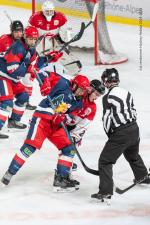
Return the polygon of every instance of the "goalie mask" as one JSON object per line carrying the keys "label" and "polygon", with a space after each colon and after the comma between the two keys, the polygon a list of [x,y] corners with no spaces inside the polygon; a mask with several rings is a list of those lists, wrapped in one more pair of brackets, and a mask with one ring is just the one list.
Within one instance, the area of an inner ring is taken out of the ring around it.
{"label": "goalie mask", "polygon": [[55,8],[54,4],[50,1],[47,1],[43,3],[42,6],[42,10],[43,14],[46,18],[47,21],[51,21],[52,17],[54,14]]}

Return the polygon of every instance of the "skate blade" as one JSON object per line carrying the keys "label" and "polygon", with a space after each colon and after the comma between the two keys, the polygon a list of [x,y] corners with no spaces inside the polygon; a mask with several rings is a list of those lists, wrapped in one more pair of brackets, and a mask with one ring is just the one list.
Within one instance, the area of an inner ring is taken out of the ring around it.
{"label": "skate blade", "polygon": [[91,202],[99,204],[106,206],[110,206],[111,204],[111,200],[109,199],[100,199],[92,198]]}
{"label": "skate blade", "polygon": [[64,189],[66,188],[57,187],[53,187],[53,192],[56,193],[67,193],[74,192],[78,190],[80,189],[78,187],[68,188]]}
{"label": "skate blade", "polygon": [[72,168],[71,170],[72,172],[77,171],[77,168]]}
{"label": "skate blade", "polygon": [[23,129],[11,128],[7,128],[7,132],[10,133],[17,133],[26,132],[27,130],[27,128]]}
{"label": "skate blade", "polygon": [[2,182],[0,182],[0,188],[5,188],[9,185],[7,185]]}

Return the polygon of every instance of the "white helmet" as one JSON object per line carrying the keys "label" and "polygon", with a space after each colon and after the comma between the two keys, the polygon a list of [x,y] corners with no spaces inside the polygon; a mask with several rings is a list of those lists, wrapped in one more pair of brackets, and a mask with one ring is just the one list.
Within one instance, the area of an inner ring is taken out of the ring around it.
{"label": "white helmet", "polygon": [[55,7],[53,3],[50,1],[45,1],[42,5],[42,11],[47,20],[50,21],[52,17],[54,14]]}

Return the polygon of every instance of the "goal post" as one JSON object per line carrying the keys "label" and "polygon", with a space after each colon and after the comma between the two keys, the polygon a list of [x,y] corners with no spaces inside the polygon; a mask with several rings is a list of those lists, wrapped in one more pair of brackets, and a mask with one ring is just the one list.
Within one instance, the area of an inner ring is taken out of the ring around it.
{"label": "goal post", "polygon": [[[107,26],[105,15],[105,0],[52,0],[56,8],[56,11],[60,11],[65,14],[68,19],[68,25],[75,35],[79,30],[82,21],[83,22],[88,23],[91,18],[93,11],[94,6],[96,2],[99,2],[99,7],[97,15],[93,24],[93,27],[92,25],[87,28],[84,33],[82,38],[78,41],[72,44],[72,46],[82,49],[84,48],[89,49],[93,48],[93,53],[94,61],[96,65],[102,64],[107,65],[111,65],[126,62],[128,59],[124,54],[118,53],[115,51],[110,38]],[[33,13],[38,10],[40,10],[40,4],[41,4],[46,0],[32,0],[32,13]]]}

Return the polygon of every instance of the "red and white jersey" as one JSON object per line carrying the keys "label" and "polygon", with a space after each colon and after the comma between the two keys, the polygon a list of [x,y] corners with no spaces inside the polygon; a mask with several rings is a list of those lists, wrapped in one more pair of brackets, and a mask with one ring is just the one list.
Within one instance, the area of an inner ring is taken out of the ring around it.
{"label": "red and white jersey", "polygon": [[59,30],[67,21],[66,17],[60,12],[57,12],[55,11],[53,16],[52,17],[51,21],[47,21],[45,16],[43,15],[42,11],[39,11],[32,15],[29,19],[29,24],[36,27],[38,30],[40,35],[44,35],[42,34],[48,33],[55,34],[55,35],[59,34]]}
{"label": "red and white jersey", "polygon": [[96,114],[97,108],[96,104],[94,103],[96,102],[90,102],[87,97],[83,100],[83,106],[81,110],[77,112],[77,115],[75,117],[75,122],[76,126],[75,127],[70,133],[73,138],[74,136],[76,140],[80,140],[86,131],[88,127],[91,122],[92,121],[93,121]]}
{"label": "red and white jersey", "polygon": [[13,44],[14,40],[11,34],[5,34],[1,36],[0,39],[0,55],[2,55],[3,56],[9,47]]}
{"label": "red and white jersey", "polygon": [[83,100],[83,107],[78,113],[78,118],[79,116],[82,120],[84,119],[88,119],[86,120],[92,121],[94,119],[96,112],[97,108],[95,102],[90,102],[87,97]]}

